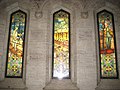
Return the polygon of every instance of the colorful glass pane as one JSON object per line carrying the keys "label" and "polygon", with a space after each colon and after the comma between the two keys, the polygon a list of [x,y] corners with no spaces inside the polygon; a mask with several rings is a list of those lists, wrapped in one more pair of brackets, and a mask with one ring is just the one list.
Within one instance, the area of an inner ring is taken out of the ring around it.
{"label": "colorful glass pane", "polygon": [[59,11],[54,14],[54,42],[53,46],[54,44],[54,50],[53,48],[54,52],[54,53],[53,57],[54,55],[53,66],[53,77],[62,78],[67,78],[65,77],[69,78],[69,62],[70,64],[69,59],[69,14],[66,12],[62,10]]}
{"label": "colorful glass pane", "polygon": [[25,39],[24,35],[25,37],[25,28],[26,14],[21,11],[16,11],[18,12],[13,13],[11,16],[10,26],[9,37],[8,51],[7,58],[8,60],[7,61],[6,76],[7,77],[21,77],[22,75],[23,57],[24,53],[23,55],[24,47],[23,49]]}
{"label": "colorful glass pane", "polygon": [[117,70],[116,61],[116,57],[115,42],[115,37],[113,23],[113,15],[110,13],[106,11],[104,11],[98,14],[99,33],[99,39],[100,53],[101,73],[101,77],[104,78],[116,78],[117,76]]}

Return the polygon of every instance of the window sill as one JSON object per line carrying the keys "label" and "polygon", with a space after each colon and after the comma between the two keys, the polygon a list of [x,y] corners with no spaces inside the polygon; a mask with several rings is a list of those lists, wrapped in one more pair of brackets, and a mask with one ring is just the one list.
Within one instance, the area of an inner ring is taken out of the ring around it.
{"label": "window sill", "polygon": [[101,79],[100,83],[98,85],[95,90],[120,90],[120,80],[118,79]]}
{"label": "window sill", "polygon": [[50,83],[48,85],[47,84],[43,90],[79,90],[79,88],[73,83],[72,82],[70,79],[59,80],[57,79],[52,79]]}
{"label": "window sill", "polygon": [[17,88],[15,89],[19,88],[24,89],[25,87],[25,83],[22,78],[6,78],[2,81],[0,81],[0,88],[5,89],[9,89],[7,88],[11,89],[12,88]]}

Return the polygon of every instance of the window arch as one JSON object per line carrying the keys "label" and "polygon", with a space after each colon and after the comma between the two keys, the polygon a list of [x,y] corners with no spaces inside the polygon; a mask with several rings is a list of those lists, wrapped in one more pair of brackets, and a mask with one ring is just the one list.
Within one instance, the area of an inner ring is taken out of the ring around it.
{"label": "window arch", "polygon": [[25,37],[26,21],[26,17],[27,17],[26,13],[20,10],[17,11],[12,13],[10,19],[9,33],[8,42],[7,57],[6,64],[6,68],[5,77],[16,78],[22,78],[23,70],[24,53],[24,49]]}
{"label": "window arch", "polygon": [[61,10],[58,11],[53,14],[53,50],[52,57],[53,55],[52,64],[52,77],[55,78],[60,78],[58,79],[66,78],[70,78],[70,14],[67,12],[61,9]]}
{"label": "window arch", "polygon": [[118,78],[117,60],[116,46],[115,35],[114,21],[113,14],[110,12],[106,10],[104,10],[102,11],[98,13],[97,13],[98,29],[99,46],[99,51],[100,67],[100,77],[105,79],[108,78]]}

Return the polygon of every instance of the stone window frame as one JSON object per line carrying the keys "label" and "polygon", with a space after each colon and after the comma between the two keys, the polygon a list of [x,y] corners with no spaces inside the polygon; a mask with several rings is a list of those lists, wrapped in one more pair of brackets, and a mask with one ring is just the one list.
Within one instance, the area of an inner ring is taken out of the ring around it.
{"label": "stone window frame", "polygon": [[[118,72],[119,74],[118,69],[118,65],[117,52],[116,39],[115,25],[114,20],[114,14],[108,10],[104,9],[98,12],[97,13],[97,30],[100,30],[99,29],[99,24],[98,19],[99,19],[98,15],[103,12],[105,12],[109,13],[112,17],[113,31],[114,35],[114,39],[115,51],[115,57],[116,61],[115,59],[116,63],[116,69],[117,77],[102,77],[101,72],[101,66],[100,61],[101,63],[100,56],[100,43],[98,43],[99,45],[99,51],[98,49],[99,53],[99,62],[100,66],[99,64],[100,68],[99,66],[100,70],[100,78],[103,79],[118,79],[119,77]],[[98,39],[100,38],[98,34]],[[98,32],[100,31],[96,31]],[[98,42],[99,42],[100,41],[98,41]]]}
{"label": "stone window frame", "polygon": [[[28,46],[27,48],[28,42],[28,36],[29,32],[28,28],[29,22],[28,24],[29,20],[29,13],[25,6],[19,5],[21,4],[17,2],[15,3],[14,3],[6,7],[5,10],[7,16],[6,17],[6,22],[4,26],[5,32],[4,36],[5,34],[4,41],[4,45],[3,49],[4,49],[3,53],[2,62],[2,70],[3,70],[0,84],[0,88],[26,88],[25,84],[26,82],[26,68],[27,52]],[[5,77],[6,68],[7,56],[6,58],[7,52],[8,40],[9,32],[10,20],[11,14],[19,10],[20,10],[26,13],[27,16],[26,21],[26,26],[25,35],[26,33],[25,37],[24,50],[24,54],[23,67],[23,71],[22,75],[23,74],[21,78],[17,78],[11,77],[9,78]]]}
{"label": "stone window frame", "polygon": [[[95,22],[94,20],[95,24],[95,34],[96,48],[96,64],[97,72],[96,70],[97,74],[97,85],[95,89],[96,90],[102,90],[107,89],[111,90],[116,89],[120,89],[120,84],[119,86],[120,80],[119,78],[117,78],[119,79],[104,79],[100,78],[100,66],[99,53],[99,49],[98,38],[98,34],[97,19],[97,13],[105,9],[106,10],[112,13],[113,13],[114,17],[114,26],[115,30],[116,34],[115,32],[116,40],[116,45],[117,49],[116,54],[117,52],[117,58],[116,56],[117,60],[117,61],[119,65],[120,60],[119,59],[120,55],[119,57],[119,52],[120,48],[118,47],[119,45],[118,46],[119,42],[118,44],[119,38],[119,34],[117,33],[119,29],[118,25],[119,25],[118,17],[117,12],[119,9],[114,5],[108,2],[105,2],[105,6],[97,8],[94,10],[94,15],[95,19],[94,17]],[[120,66],[118,65],[118,77],[119,77],[120,77],[120,68],[119,70]]]}
{"label": "stone window frame", "polygon": [[[61,88],[65,88],[69,89],[70,88],[74,88],[78,90],[77,86],[76,88],[77,82],[77,55],[75,55],[77,52],[76,43],[77,45],[76,40],[76,32],[75,21],[72,19],[75,19],[75,11],[71,9],[70,10],[68,6],[68,8],[61,5],[59,6],[60,5],[55,5],[55,8],[54,6],[50,8],[49,9],[47,13],[48,14],[47,18],[48,16],[47,20],[48,18],[47,27],[47,45],[46,43],[47,48],[47,52],[46,55],[47,53],[46,62],[46,84],[44,88],[42,89],[46,90],[51,88],[51,89],[55,88],[54,89],[56,88],[57,89],[59,88],[58,84],[62,83],[63,85],[62,84]],[[70,37],[71,35],[70,44],[71,44],[70,51],[71,49],[70,54],[71,54],[70,58],[71,62],[70,60],[71,76],[71,78],[69,79],[61,79],[63,80],[53,79],[52,76],[52,42],[53,36],[52,38],[53,33],[52,35],[53,31],[53,14],[58,11],[61,10],[61,9],[69,13],[70,13]]]}
{"label": "stone window frame", "polygon": [[[71,70],[71,79],[74,83],[74,80],[76,83],[77,73],[76,71],[77,67],[75,69],[75,65],[77,64],[76,58],[78,57],[74,56],[74,52],[77,52],[75,51],[76,49],[75,44],[76,46],[75,38],[77,37],[75,37],[76,33],[75,34],[76,31],[74,30],[76,30],[73,23],[73,15],[74,15],[73,11],[70,10],[64,7],[59,7],[55,9],[51,8],[53,9],[49,12],[48,13],[48,17],[49,21],[48,19],[49,22],[46,24],[48,24],[47,29],[48,30],[47,35],[47,44],[49,52],[48,50],[47,55],[47,59],[45,60],[47,60],[46,64],[47,62],[46,70],[47,68],[46,74],[46,78],[47,80],[45,81],[50,82],[52,79],[52,41],[53,37],[52,39],[53,27],[53,13],[54,13],[62,9],[62,10],[66,11],[70,13],[70,29],[71,33],[70,31],[71,39],[70,44],[72,44],[70,48],[71,52],[70,51],[71,55],[71,58],[70,56],[71,60],[70,64]],[[75,43],[73,43],[74,41]]]}

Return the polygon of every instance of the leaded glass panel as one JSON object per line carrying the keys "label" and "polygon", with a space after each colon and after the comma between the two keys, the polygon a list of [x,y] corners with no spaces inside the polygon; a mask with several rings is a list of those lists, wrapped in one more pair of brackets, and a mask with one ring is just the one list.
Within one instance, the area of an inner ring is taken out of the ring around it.
{"label": "leaded glass panel", "polygon": [[70,60],[69,61],[70,57],[69,59],[70,56],[70,46],[69,48],[70,44],[69,46],[70,38],[69,40],[70,34],[69,35],[70,31],[69,25],[70,20],[70,16],[69,13],[68,13],[65,11],[61,10],[59,11],[55,13],[54,13],[53,17],[54,21],[54,28],[53,32],[54,32],[53,49],[54,53],[53,54],[53,77],[62,78],[69,78],[70,76],[69,69],[70,71],[70,64],[69,66]]}
{"label": "leaded glass panel", "polygon": [[98,20],[99,32],[98,30],[99,34],[99,43],[100,51],[99,49],[100,57],[100,66],[101,74],[101,78],[117,78],[118,76],[117,67],[116,52],[115,39],[114,26],[113,21],[113,17],[112,13],[109,12],[105,10],[99,13],[98,14]]}
{"label": "leaded glass panel", "polygon": [[23,12],[19,10],[20,11],[17,11],[12,14],[11,15],[10,23],[9,38],[8,47],[7,58],[6,73],[6,77],[22,77],[23,60],[24,54],[24,50],[25,34],[26,18],[26,14]]}

